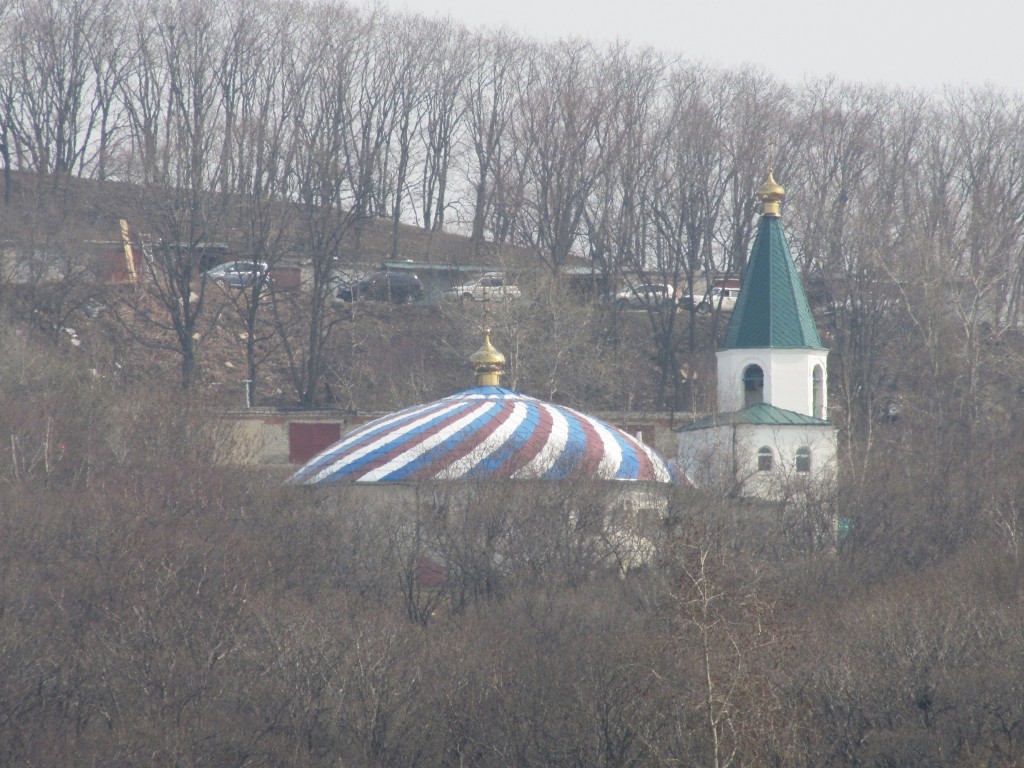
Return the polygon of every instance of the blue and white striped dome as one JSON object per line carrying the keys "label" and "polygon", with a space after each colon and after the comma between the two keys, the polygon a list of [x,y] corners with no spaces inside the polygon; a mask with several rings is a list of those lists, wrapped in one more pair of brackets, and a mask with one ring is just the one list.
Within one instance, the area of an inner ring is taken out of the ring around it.
{"label": "blue and white striped dome", "polygon": [[676,482],[672,469],[654,450],[620,429],[569,408],[545,402],[498,386],[479,386],[427,404],[410,407],[361,426],[309,461],[289,479],[292,484],[319,485],[334,483],[417,482],[428,480],[528,479],[561,480],[576,477],[665,483]]}

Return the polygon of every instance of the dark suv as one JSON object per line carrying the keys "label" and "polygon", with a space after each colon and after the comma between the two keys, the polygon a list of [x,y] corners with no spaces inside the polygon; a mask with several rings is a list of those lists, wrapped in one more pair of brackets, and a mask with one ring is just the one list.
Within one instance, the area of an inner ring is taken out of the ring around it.
{"label": "dark suv", "polygon": [[409,273],[381,271],[372,274],[353,284],[340,286],[335,293],[335,300],[346,302],[366,300],[391,302],[397,304],[412,303],[421,299],[424,293],[422,285],[416,275]]}

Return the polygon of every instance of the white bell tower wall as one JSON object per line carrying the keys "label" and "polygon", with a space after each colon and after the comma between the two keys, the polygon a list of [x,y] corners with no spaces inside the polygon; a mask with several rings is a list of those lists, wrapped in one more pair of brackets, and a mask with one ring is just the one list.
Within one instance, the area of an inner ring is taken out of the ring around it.
{"label": "white bell tower wall", "polygon": [[822,419],[827,419],[827,349],[804,349],[742,348],[717,351],[718,412],[738,411],[752,403],[748,390],[753,384],[745,384],[744,378],[751,366],[758,366],[763,374],[763,390],[761,401],[779,408]]}

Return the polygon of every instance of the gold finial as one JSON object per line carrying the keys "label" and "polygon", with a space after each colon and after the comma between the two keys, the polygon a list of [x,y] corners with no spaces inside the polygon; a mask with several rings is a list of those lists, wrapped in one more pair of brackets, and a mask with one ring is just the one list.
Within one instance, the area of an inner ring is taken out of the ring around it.
{"label": "gold finial", "polygon": [[492,345],[489,336],[491,328],[484,326],[484,345],[470,357],[470,364],[476,375],[476,385],[480,387],[487,386],[499,386],[505,362],[505,356]]}
{"label": "gold finial", "polygon": [[490,343],[489,302],[485,290],[483,302],[483,321],[484,343],[482,347],[470,357],[470,364],[476,375],[476,386],[499,386],[505,362],[505,356]]}
{"label": "gold finial", "polygon": [[773,176],[773,168],[770,163],[768,171],[768,180],[758,189],[757,194],[761,200],[763,205],[763,215],[776,217],[780,217],[780,202],[785,193],[784,188],[776,182]]}

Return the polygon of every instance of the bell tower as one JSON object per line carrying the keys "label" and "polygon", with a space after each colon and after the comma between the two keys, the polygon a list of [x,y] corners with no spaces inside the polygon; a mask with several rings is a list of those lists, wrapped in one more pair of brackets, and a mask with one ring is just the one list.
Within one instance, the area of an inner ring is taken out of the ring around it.
{"label": "bell tower", "polygon": [[774,180],[773,171],[769,168],[768,179],[757,192],[762,204],[762,214],[737,303],[727,328],[725,341],[717,353],[719,411],[736,411],[761,402],[818,419],[824,419],[827,411],[827,351],[822,344],[781,224],[780,206],[785,190]]}
{"label": "bell tower", "polygon": [[762,212],[737,301],[717,356],[717,408],[714,414],[679,429],[678,463],[696,484],[716,487],[730,494],[767,498],[780,498],[809,481],[824,483],[835,477],[837,451],[836,430],[827,420],[827,350],[822,344],[781,224],[781,204],[785,191],[776,181],[770,167],[767,180],[758,190]]}

